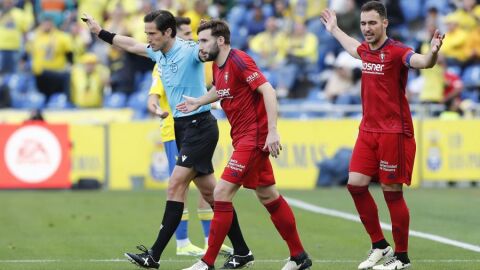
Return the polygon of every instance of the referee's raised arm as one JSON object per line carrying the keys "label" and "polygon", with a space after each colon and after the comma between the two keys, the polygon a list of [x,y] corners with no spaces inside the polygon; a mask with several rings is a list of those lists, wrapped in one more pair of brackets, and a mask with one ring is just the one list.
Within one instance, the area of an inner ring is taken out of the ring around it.
{"label": "referee's raised arm", "polygon": [[82,17],[82,21],[86,23],[89,28],[91,32],[98,36],[99,38],[108,43],[114,45],[131,53],[143,56],[148,57],[146,49],[147,48],[147,44],[139,42],[134,39],[130,37],[116,34],[103,29],[94,19],[94,18],[89,15],[84,13]]}

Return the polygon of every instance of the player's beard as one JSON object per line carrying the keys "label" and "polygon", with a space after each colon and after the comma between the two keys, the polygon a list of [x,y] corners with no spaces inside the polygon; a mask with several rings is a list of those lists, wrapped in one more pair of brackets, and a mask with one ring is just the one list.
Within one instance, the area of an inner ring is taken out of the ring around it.
{"label": "player's beard", "polygon": [[219,48],[217,44],[214,45],[214,46],[209,53],[208,52],[206,59],[205,57],[205,61],[214,61],[217,57],[219,54]]}
{"label": "player's beard", "polygon": [[373,35],[370,40],[367,40],[364,33],[364,37],[367,42],[368,43],[372,46],[374,46],[379,45],[379,41],[380,43],[383,37],[383,34],[385,30],[382,28],[381,28],[378,34],[375,31],[371,31],[371,35],[372,33]]}

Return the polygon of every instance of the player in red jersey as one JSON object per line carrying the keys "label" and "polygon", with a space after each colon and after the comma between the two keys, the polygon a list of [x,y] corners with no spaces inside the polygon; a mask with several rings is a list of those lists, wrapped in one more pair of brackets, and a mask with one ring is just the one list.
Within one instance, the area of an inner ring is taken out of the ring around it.
{"label": "player in red jersey", "polygon": [[[385,6],[380,2],[370,0],[361,7],[360,25],[365,41],[361,43],[346,34],[338,27],[335,13],[327,8],[322,14],[321,18],[326,28],[341,44],[349,54],[363,61],[361,92],[363,111],[363,118],[360,125],[358,137],[353,152],[349,171],[348,189],[353,199],[361,220],[371,239],[372,247],[367,259],[358,265],[358,269],[367,269],[372,267],[377,270],[404,269],[410,266],[408,255],[409,211],[403,197],[402,186],[410,184],[416,148],[411,115],[405,93],[405,88],[409,68],[432,68],[436,62],[443,38],[437,30],[432,38],[430,51],[425,55],[415,53],[403,44],[387,37],[386,30],[388,23]],[[386,241],[381,230],[376,204],[368,190],[368,186],[373,178],[378,178],[381,184],[386,202],[390,213],[395,247],[394,252]],[[383,264],[375,265],[385,258],[389,258]]]}
{"label": "player in red jersey", "polygon": [[[290,258],[282,270],[309,269],[312,263],[304,249],[298,235],[294,215],[288,204],[278,192],[275,186],[275,179],[269,157],[270,153],[274,158],[280,154],[281,146],[276,124],[277,120],[277,103],[275,91],[258,68],[253,59],[244,52],[230,47],[230,31],[227,24],[220,20],[211,20],[200,25],[198,31],[201,57],[206,61],[213,61],[214,87],[205,95],[199,98],[184,97],[186,101],[177,106],[178,111],[189,112],[196,110],[199,106],[221,100],[221,105],[231,125],[231,134],[234,151],[214,192],[214,217],[211,224],[211,229],[207,252],[201,260],[187,270],[205,270],[212,269],[220,248],[229,229],[232,218],[232,199],[242,184],[245,188],[254,189],[259,200],[265,207],[271,215],[271,219],[278,231],[287,244],[290,251]],[[222,269],[230,269],[234,265],[242,262],[242,258],[238,256],[225,263]]]}

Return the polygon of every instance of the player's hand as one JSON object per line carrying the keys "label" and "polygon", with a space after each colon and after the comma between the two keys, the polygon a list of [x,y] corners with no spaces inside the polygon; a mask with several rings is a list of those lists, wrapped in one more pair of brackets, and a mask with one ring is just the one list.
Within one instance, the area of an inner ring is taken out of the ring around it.
{"label": "player's hand", "polygon": [[443,40],[445,36],[445,34],[441,35],[439,30],[438,29],[436,30],[435,31],[431,41],[431,52],[434,53],[438,53],[443,43]]}
{"label": "player's hand", "polygon": [[155,104],[153,105],[154,109],[153,113],[157,116],[163,119],[166,119],[164,118],[168,117],[169,113],[167,111],[163,111],[157,104]]}
{"label": "player's hand", "polygon": [[329,9],[325,9],[321,14],[321,20],[325,27],[328,32],[332,32],[332,31],[336,26],[337,28],[337,22],[336,13],[333,11]]}
{"label": "player's hand", "polygon": [[102,28],[100,26],[91,16],[85,13],[82,14],[81,20],[85,22],[89,28],[90,31],[95,34],[98,35]]}
{"label": "player's hand", "polygon": [[197,110],[200,106],[198,103],[198,98],[195,98],[183,95],[183,97],[185,100],[184,102],[177,104],[176,109],[183,113],[188,113]]}
{"label": "player's hand", "polygon": [[278,133],[276,129],[275,130],[269,131],[266,139],[264,148],[263,149],[264,151],[268,150],[271,156],[275,158],[279,156],[281,149],[282,151],[282,146],[280,142],[280,138]]}

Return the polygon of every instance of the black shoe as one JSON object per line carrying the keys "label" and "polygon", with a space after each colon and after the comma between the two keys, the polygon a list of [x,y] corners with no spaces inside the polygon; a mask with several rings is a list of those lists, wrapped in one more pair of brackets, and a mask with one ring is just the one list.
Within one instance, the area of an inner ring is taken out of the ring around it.
{"label": "black shoe", "polygon": [[282,269],[283,270],[301,270],[308,269],[312,266],[312,262],[307,253],[305,252],[304,252],[298,256],[294,257],[290,257],[289,261],[288,261]]}
{"label": "black shoe", "polygon": [[254,262],[254,257],[251,251],[246,255],[242,256],[233,254],[229,255],[228,256],[226,261],[221,269],[238,269],[247,268],[253,266]]}
{"label": "black shoe", "polygon": [[134,264],[144,268],[151,268],[158,269],[160,264],[154,260],[151,254],[151,250],[148,250],[145,246],[141,245],[137,246],[137,250],[138,249],[144,253],[135,254],[131,253],[124,253],[125,257],[131,262]]}

